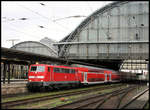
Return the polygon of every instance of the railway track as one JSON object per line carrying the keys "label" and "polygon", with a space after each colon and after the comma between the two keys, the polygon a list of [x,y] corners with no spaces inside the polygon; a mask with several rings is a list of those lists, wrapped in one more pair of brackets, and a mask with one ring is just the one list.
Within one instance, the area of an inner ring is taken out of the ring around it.
{"label": "railway track", "polygon": [[[97,94],[93,96],[94,95],[84,98],[83,98],[68,104],[62,105],[52,108],[53,109],[71,109],[69,108],[74,109],[113,109],[111,108],[116,109],[120,109],[120,105],[122,104],[120,103],[124,97],[132,91],[133,91],[138,87],[136,86],[130,86],[132,87],[128,87],[124,89],[115,90],[115,91],[108,93],[101,94]],[[126,108],[127,106],[126,107],[125,105],[121,107],[122,108]],[[128,103],[127,103],[128,105],[130,104]]]}
{"label": "railway track", "polygon": [[43,101],[50,100],[63,97],[75,95],[80,94],[89,93],[89,92],[101,90],[114,88],[119,86],[117,85],[112,85],[114,86],[104,87],[94,88],[86,90],[84,90],[73,92],[62,93],[53,95],[48,95],[40,97],[31,98],[19,100],[6,102],[1,103],[3,109],[4,108],[7,109],[5,108],[10,108],[16,106],[27,104],[32,103]]}
{"label": "railway track", "polygon": [[26,92],[24,93],[12,94],[2,95],[1,98],[6,99],[7,98],[11,98],[19,96],[23,96],[32,95],[33,93]]}
{"label": "railway track", "polygon": [[[127,109],[131,108],[132,110],[132,108],[137,109],[143,109],[144,108],[148,101],[148,98],[147,101],[141,101],[139,102],[140,99],[144,100],[143,99],[148,97],[149,93],[149,88],[148,88],[146,89],[140,93],[138,94],[134,97],[127,103],[121,107],[119,108],[122,109]],[[144,95],[145,95],[145,96],[144,97]]]}

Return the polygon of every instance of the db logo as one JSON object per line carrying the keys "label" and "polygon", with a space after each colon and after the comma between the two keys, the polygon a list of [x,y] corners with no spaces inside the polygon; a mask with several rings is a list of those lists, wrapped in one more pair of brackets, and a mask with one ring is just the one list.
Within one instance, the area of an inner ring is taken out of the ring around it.
{"label": "db logo", "polygon": [[63,77],[66,79],[67,77],[68,76]]}

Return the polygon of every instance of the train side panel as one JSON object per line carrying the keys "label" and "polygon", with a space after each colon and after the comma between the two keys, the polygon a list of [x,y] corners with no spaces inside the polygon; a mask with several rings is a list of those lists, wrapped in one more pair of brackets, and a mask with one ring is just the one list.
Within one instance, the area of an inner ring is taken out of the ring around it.
{"label": "train side panel", "polygon": [[97,83],[104,83],[105,81],[104,75],[105,77],[104,73],[94,73],[88,72],[87,75],[87,82],[88,84]]}
{"label": "train side panel", "polygon": [[63,81],[78,81],[76,75],[76,73],[72,74],[66,73],[57,73],[55,72],[53,77],[53,81],[58,81],[56,82]]}
{"label": "train side panel", "polygon": [[[54,82],[59,82],[63,83],[64,82],[66,83],[69,82],[67,83],[71,82],[78,81],[78,78],[76,69],[68,68],[54,68],[52,77]],[[58,70],[55,70],[56,69]]]}

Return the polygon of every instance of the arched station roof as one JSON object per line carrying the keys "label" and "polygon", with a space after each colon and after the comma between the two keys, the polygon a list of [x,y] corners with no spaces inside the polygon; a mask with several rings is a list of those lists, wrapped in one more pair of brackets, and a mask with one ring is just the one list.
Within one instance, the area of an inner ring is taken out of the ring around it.
{"label": "arched station roof", "polygon": [[41,54],[43,55],[54,56],[56,57],[57,55],[57,53],[53,48],[49,47],[46,45],[40,42],[34,41],[23,41],[25,42],[21,42],[11,47],[12,48],[18,50],[20,50],[30,52]]}

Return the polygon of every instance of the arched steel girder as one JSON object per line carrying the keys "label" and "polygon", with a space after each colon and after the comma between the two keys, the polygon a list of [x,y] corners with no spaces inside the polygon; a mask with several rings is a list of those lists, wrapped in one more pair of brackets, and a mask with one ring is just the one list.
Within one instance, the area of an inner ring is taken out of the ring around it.
{"label": "arched steel girder", "polygon": [[[118,2],[114,2],[107,5],[102,8],[101,8],[97,10],[89,16],[78,26],[77,27],[75,30],[70,33],[70,34],[60,41],[61,42],[70,42],[74,40],[76,35],[81,31],[83,30],[81,29],[85,27],[84,26],[88,25],[91,21],[92,20],[93,20],[97,17],[111,9],[115,7],[119,7],[121,5],[130,2],[128,1],[116,1]],[[61,57],[65,57],[65,54],[67,49],[69,45],[65,44],[60,46],[59,47],[60,50],[59,55]]]}

